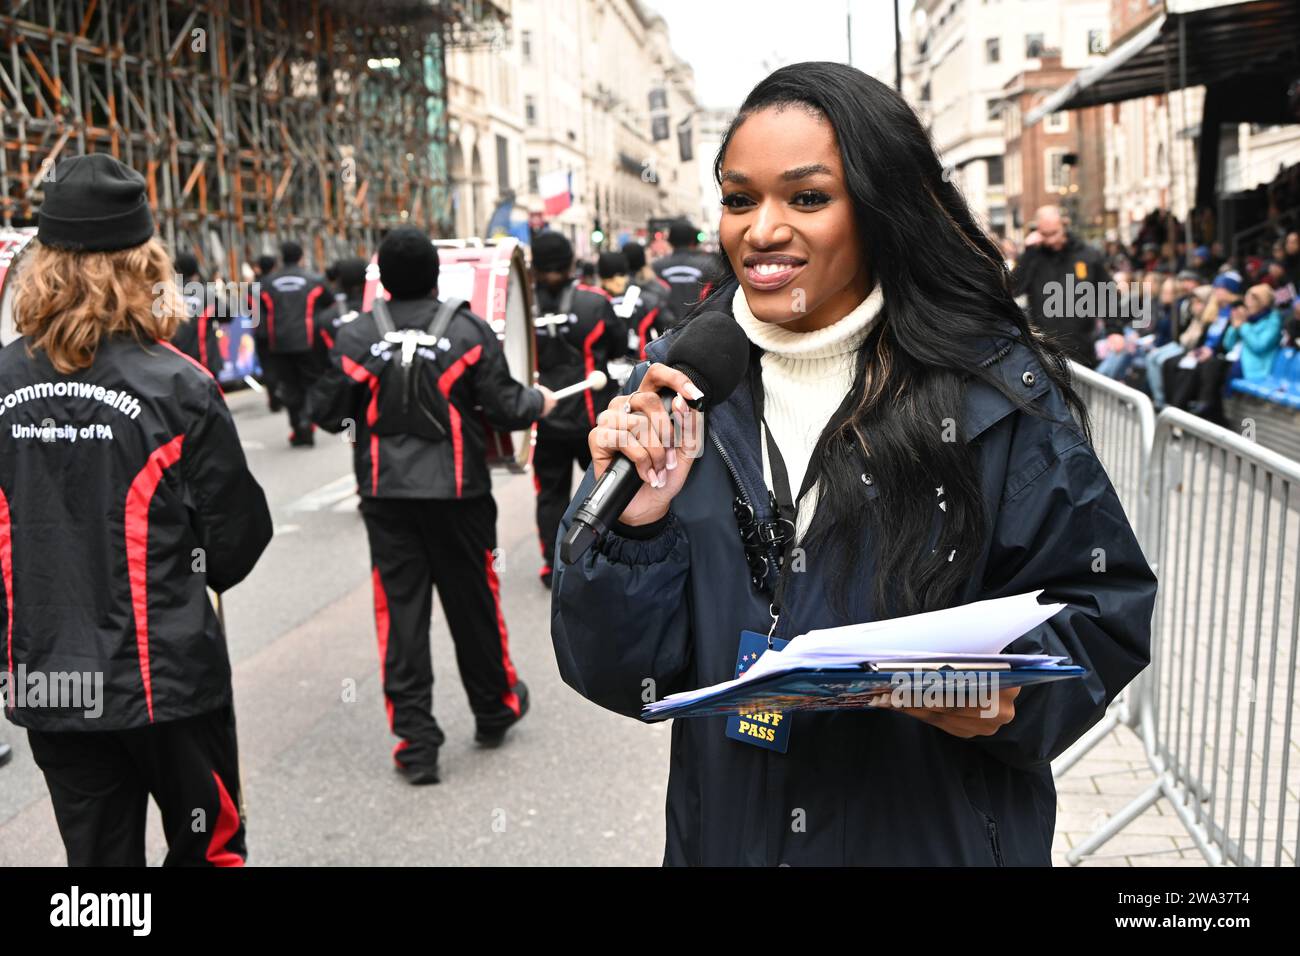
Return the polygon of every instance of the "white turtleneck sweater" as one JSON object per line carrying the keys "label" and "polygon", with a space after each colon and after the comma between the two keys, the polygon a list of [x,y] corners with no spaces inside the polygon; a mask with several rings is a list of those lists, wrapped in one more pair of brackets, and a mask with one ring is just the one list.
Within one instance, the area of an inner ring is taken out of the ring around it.
{"label": "white turtleneck sweater", "polygon": [[[798,332],[755,318],[748,305],[743,288],[737,288],[733,300],[733,316],[751,342],[763,349],[762,366],[765,420],[786,465],[793,495],[798,495],[817,439],[851,387],[855,365],[854,354],[868,334],[884,303],[879,284],[859,305],[832,325],[810,332]],[[798,539],[803,537],[815,512],[818,490],[814,484],[798,503],[796,526]],[[765,479],[772,488],[770,464],[765,441],[762,450]]]}

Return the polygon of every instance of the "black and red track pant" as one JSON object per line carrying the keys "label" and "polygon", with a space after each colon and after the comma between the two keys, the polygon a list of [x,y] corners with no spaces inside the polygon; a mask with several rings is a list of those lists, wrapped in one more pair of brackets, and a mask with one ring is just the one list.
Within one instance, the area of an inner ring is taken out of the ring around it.
{"label": "black and red track pant", "polygon": [[433,715],[433,674],[430,641],[432,590],[436,587],[455,646],[458,667],[478,729],[488,731],[507,726],[518,717],[520,705],[514,689],[517,679],[509,654],[507,631],[501,607],[496,562],[496,503],[490,494],[454,500],[362,498],[361,510],[369,539],[381,675],[391,731],[401,739],[393,758],[402,766],[420,767],[434,763],[445,737]]}
{"label": "black and red track pant", "polygon": [[312,428],[309,394],[312,386],[324,370],[320,354],[310,351],[296,353],[280,353],[268,352],[264,358],[263,368],[271,377],[271,387],[288,414],[291,429],[296,433],[305,434]]}
{"label": "black and red track pant", "polygon": [[227,707],[193,717],[119,731],[28,731],[32,755],[46,778],[69,866],[146,866],[145,839],[148,798],[152,795],[160,809],[168,847],[164,866],[243,866],[247,855],[244,823],[240,811],[240,783],[233,707]]}
{"label": "black and red track pant", "polygon": [[559,526],[571,501],[575,463],[584,471],[592,464],[587,433],[564,433],[539,427],[533,455],[534,486],[536,494],[536,519],[543,562],[542,574],[550,572],[554,562],[554,553]]}

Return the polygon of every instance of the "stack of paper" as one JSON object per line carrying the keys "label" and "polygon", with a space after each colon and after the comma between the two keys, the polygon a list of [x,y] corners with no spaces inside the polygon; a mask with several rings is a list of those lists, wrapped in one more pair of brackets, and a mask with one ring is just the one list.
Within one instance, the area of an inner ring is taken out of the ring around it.
{"label": "stack of paper", "polygon": [[[793,683],[778,684],[782,675],[823,675],[849,671],[856,678],[849,687],[841,675],[829,684],[845,687],[843,693],[857,701],[867,686],[888,685],[889,672],[941,667],[957,671],[985,671],[993,669],[1006,673],[1008,686],[1083,675],[1082,668],[1064,666],[1065,658],[1044,655],[1000,654],[1001,649],[1064,609],[1064,604],[1038,604],[1040,591],[888,620],[808,632],[791,640],[783,650],[766,652],[737,679],[673,695],[645,706],[642,717],[648,719],[725,713],[763,702],[763,693],[774,707],[774,697],[791,698]],[[795,706],[788,709],[830,709],[845,702],[814,700],[816,688],[804,691],[807,706]]]}

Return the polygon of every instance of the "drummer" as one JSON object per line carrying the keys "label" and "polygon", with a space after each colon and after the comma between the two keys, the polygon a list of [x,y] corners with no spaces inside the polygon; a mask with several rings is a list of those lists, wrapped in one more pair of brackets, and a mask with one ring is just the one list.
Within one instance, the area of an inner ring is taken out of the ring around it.
{"label": "drummer", "polygon": [[628,358],[634,363],[645,360],[645,347],[650,342],[666,333],[675,323],[666,292],[661,294],[657,283],[643,287],[629,282],[630,263],[624,252],[605,252],[600,254],[597,265],[601,288],[610,295],[614,311],[627,324]]}
{"label": "drummer", "polygon": [[[624,356],[627,350],[627,322],[614,311],[611,294],[601,288],[584,284],[573,278],[575,259],[572,243],[560,233],[548,230],[537,234],[532,245],[532,269],[535,287],[537,358],[540,381],[556,389],[582,380],[595,371],[606,372],[610,360]],[[575,460],[583,470],[591,464],[587,436],[596,423],[597,410],[606,408],[619,389],[613,380],[603,391],[590,390],[561,400],[555,414],[539,424],[533,461],[537,496],[536,515],[543,561],[540,577],[544,586],[550,588],[554,548],[560,520],[570,502]]]}
{"label": "drummer", "polygon": [[[546,387],[528,388],[512,379],[496,334],[463,304],[440,315],[443,304],[436,296],[440,257],[428,236],[413,226],[391,231],[378,248],[379,279],[391,297],[386,306],[393,331],[382,334],[373,310],[339,326],[328,368],[315,385],[309,403],[317,424],[331,432],[349,431],[354,444],[354,464],[369,543],[382,683],[392,732],[400,739],[393,756],[397,769],[413,785],[438,783],[438,755],[445,738],[433,714],[430,639],[432,589],[436,586],[455,645],[460,674],[476,723],[476,742],[495,748],[528,709],[528,689],[513,669],[499,593],[495,527],[497,508],[491,492],[481,408],[491,426],[503,430],[524,429],[556,407],[552,392]],[[416,409],[402,399],[414,394]],[[414,335],[411,348],[401,340]]]}

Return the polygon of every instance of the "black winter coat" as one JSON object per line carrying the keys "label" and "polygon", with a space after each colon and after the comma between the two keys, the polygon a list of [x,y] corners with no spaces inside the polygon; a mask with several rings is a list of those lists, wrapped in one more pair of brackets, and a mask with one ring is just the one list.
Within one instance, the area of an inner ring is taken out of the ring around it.
{"label": "black winter coat", "polygon": [[[612,301],[616,313],[627,322],[628,354],[633,361],[645,360],[645,348],[648,343],[661,336],[678,323],[678,317],[672,307],[670,300],[671,287],[663,280],[657,277],[651,281],[643,283],[631,282],[622,296],[614,297]],[[626,302],[634,287],[638,290],[634,306],[629,313]]]}
{"label": "black winter coat", "polygon": [[215,310],[198,298],[186,298],[187,316],[179,325],[172,339],[172,344],[217,376],[225,365],[220,350],[219,320],[215,316]]}
{"label": "black winter coat", "polygon": [[669,301],[672,311],[679,317],[685,317],[702,296],[707,293],[707,286],[717,268],[716,258],[696,249],[682,249],[655,260],[652,264],[653,271],[670,285]]}
{"label": "black winter coat", "polygon": [[[1014,294],[1027,296],[1027,313],[1032,324],[1044,332],[1069,353],[1071,358],[1088,367],[1096,367],[1097,361],[1093,343],[1097,336],[1099,323],[1111,318],[1106,289],[1111,277],[1100,251],[1071,236],[1061,250],[1052,251],[1041,246],[1030,247],[1018,261],[1011,279]],[[1089,309],[1079,289],[1085,283],[1095,283],[1093,305]]]}
{"label": "black winter coat", "polygon": [[[602,289],[577,283],[566,324],[536,328],[538,377],[541,384],[555,390],[580,382],[594,371],[606,371],[608,361],[626,353],[627,323],[615,314],[609,295]],[[590,389],[561,400],[556,407],[539,425],[539,437],[548,433],[566,436],[585,435],[594,427],[596,418],[618,391],[612,380],[606,388],[599,390]],[[538,314],[550,314],[558,311],[563,295],[538,284],[533,291]]]}
{"label": "black winter coat", "polygon": [[[491,484],[486,455],[486,425],[505,430],[522,429],[537,419],[543,406],[542,393],[513,380],[495,332],[464,306],[453,317],[435,358],[438,387],[449,404],[451,430],[448,439],[434,442],[412,434],[375,434],[369,429],[378,416],[379,374],[387,362],[400,358],[400,347],[382,341],[372,312],[337,326],[337,338],[330,354],[330,365],[312,387],[310,405],[314,422],[334,434],[353,427],[354,467],[361,496],[386,498],[455,499],[489,494]],[[392,300],[387,304],[396,328],[427,328],[439,304],[437,299]]]}
{"label": "black winter coat", "polygon": [[272,537],[272,521],[262,489],[249,471],[231,415],[212,375],[166,342],[144,348],[128,335],[102,341],[92,367],[68,376],[55,371],[43,351],[29,357],[22,339],[0,352],[0,625],[9,670],[24,665],[27,673],[103,673],[103,715],[87,718],[83,708],[13,707],[6,715],[20,726],[43,730],[117,730],[194,716],[231,703],[230,665],[223,631],[205,588],[224,591],[244,579]]}
{"label": "black winter coat", "polygon": [[310,351],[316,339],[316,315],[329,304],[329,294],[322,278],[297,266],[285,266],[260,280],[256,314],[255,337],[265,341],[272,353],[301,353]]}
{"label": "black winter coat", "polygon": [[313,344],[323,360],[322,367],[328,360],[328,354],[333,348],[341,328],[357,317],[362,313],[362,295],[358,293],[350,297],[335,294],[332,302],[317,314],[315,324],[316,337]]}
{"label": "black winter coat", "polygon": [[[1043,602],[1064,602],[1069,607],[1011,645],[1013,651],[1066,655],[1088,670],[1087,678],[1028,687],[1016,699],[1014,719],[989,738],[961,739],[900,713],[883,710],[793,714],[787,754],[761,749],[724,737],[725,717],[678,719],[672,728],[665,864],[1050,865],[1056,795],[1048,763],[1101,718],[1108,704],[1147,664],[1156,583],[1109,481],[1058,392],[1025,346],[1012,338],[990,343],[989,363],[1009,389],[1032,401],[1043,415],[1029,414],[984,380],[970,379],[962,428],[976,451],[991,530],[960,603],[1044,589]],[[551,636],[565,682],[596,703],[627,716],[638,715],[649,679],[657,697],[733,678],[741,629],[768,631],[769,595],[753,585],[732,505],[739,494],[764,521],[771,518],[750,394],[744,385],[708,414],[706,446],[659,532],[645,541],[612,534],[571,567],[557,562],[553,584]],[[809,630],[873,620],[871,542],[863,542],[862,583],[845,618],[830,610],[816,553],[808,553],[806,573],[791,575],[776,636],[787,639]],[[593,483],[590,468],[562,524],[561,536]],[[672,333],[648,347],[649,359],[663,361]],[[1104,549],[1105,572],[1094,571],[1098,547]],[[863,483],[864,508],[879,490]],[[633,391],[645,372],[643,364],[625,387]]]}

